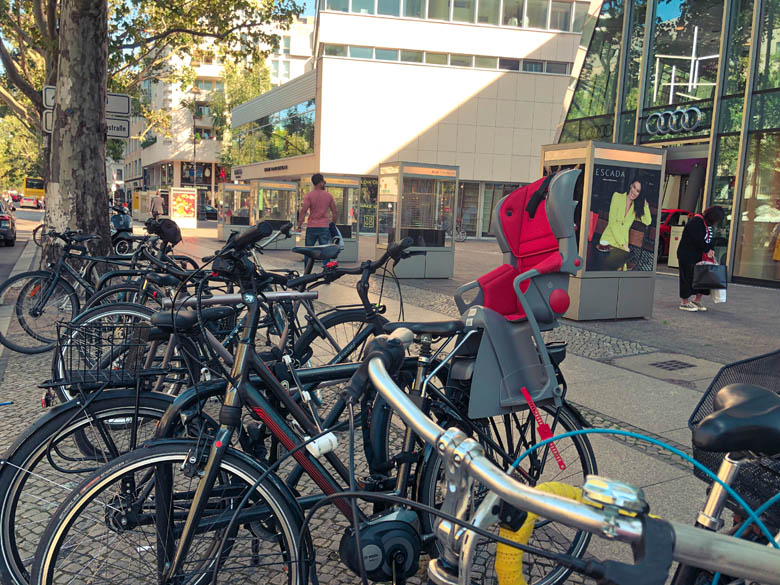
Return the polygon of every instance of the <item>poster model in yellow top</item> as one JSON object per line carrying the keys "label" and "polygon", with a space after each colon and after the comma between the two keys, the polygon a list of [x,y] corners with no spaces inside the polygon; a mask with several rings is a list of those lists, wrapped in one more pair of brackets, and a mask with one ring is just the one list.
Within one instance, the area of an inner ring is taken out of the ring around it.
{"label": "poster model in yellow top", "polygon": [[[608,224],[601,236],[602,245],[606,242],[611,246],[629,251],[629,231],[634,221],[639,221],[645,225],[650,225],[652,220],[649,205],[641,193],[642,187],[639,180],[632,182],[627,193],[615,192],[612,197],[609,213]],[[636,210],[642,209],[641,216]]]}

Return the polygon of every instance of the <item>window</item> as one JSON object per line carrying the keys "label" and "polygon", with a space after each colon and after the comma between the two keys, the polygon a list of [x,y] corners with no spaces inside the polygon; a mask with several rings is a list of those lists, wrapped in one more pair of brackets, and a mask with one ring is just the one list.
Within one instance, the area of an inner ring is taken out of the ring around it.
{"label": "window", "polygon": [[196,80],[196,87],[201,90],[206,91],[211,91],[213,88],[213,82],[210,80],[205,80],[200,79]]}
{"label": "window", "polygon": [[339,45],[324,45],[324,54],[327,56],[332,56],[347,57],[347,47]]}
{"label": "window", "polygon": [[552,30],[568,31],[570,29],[572,5],[570,2],[563,2],[552,0],[550,7],[550,23],[549,28]]}
{"label": "window", "polygon": [[349,56],[353,58],[372,59],[373,57],[373,50],[371,47],[367,47],[349,46]]}
{"label": "window", "polygon": [[526,19],[525,26],[533,28],[547,29],[547,24],[548,0],[527,0],[526,13]]}
{"label": "window", "polygon": [[473,23],[475,19],[475,6],[476,0],[454,0],[453,9],[453,20],[459,22],[464,22]]}
{"label": "window", "polygon": [[220,81],[217,81],[216,84],[216,90],[222,92],[224,92],[224,82]]}
{"label": "window", "polygon": [[195,117],[200,118],[207,117],[211,115],[211,111],[209,105],[197,105],[195,112]]}
{"label": "window", "polygon": [[450,65],[458,67],[473,67],[473,56],[469,55],[463,55],[452,54],[450,57]]}
{"label": "window", "polygon": [[398,61],[398,50],[390,49],[381,49],[377,48],[375,51],[375,58],[379,60]]}
{"label": "window", "polygon": [[498,60],[496,57],[491,57],[475,56],[475,67],[482,68],[495,69],[497,68]]}
{"label": "window", "polygon": [[520,71],[520,63],[519,59],[508,59],[500,58],[498,62],[498,68],[503,70]]}
{"label": "window", "polygon": [[272,61],[271,64],[271,75],[274,77],[278,77],[279,73],[279,62],[277,61]]}
{"label": "window", "polygon": [[290,63],[289,61],[286,61],[282,62],[282,78],[285,79],[289,79],[290,77]]}
{"label": "window", "polygon": [[381,15],[399,16],[400,12],[400,0],[378,0],[377,9],[377,13]]}
{"label": "window", "polygon": [[500,0],[480,0],[479,3],[477,22],[479,23],[496,25],[499,24],[499,18]]}
{"label": "window", "polygon": [[348,12],[348,6],[349,0],[327,0],[326,7],[327,10],[346,12]]}
{"label": "window", "polygon": [[558,62],[548,61],[545,65],[545,70],[547,73],[564,75],[568,74],[569,70],[568,71],[569,64],[565,62]]}
{"label": "window", "polygon": [[521,26],[523,22],[523,0],[504,0],[503,5],[503,24],[510,26]]}
{"label": "window", "polygon": [[284,36],[282,40],[283,41],[282,46],[282,50],[283,54],[290,55],[291,37],[287,36]]}
{"label": "window", "polygon": [[428,0],[428,19],[443,20],[450,20],[450,0]]}
{"label": "window", "polygon": [[409,17],[419,18],[423,18],[424,14],[423,13],[425,4],[425,0],[404,0],[404,16]]}
{"label": "window", "polygon": [[539,73],[544,72],[544,61],[523,60],[523,72]]}
{"label": "window", "polygon": [[575,4],[574,14],[574,18],[572,30],[575,32],[582,32],[584,22],[587,16],[589,5],[588,3],[579,2]]}
{"label": "window", "polygon": [[418,51],[400,50],[400,60],[404,62],[423,63],[423,51]]}
{"label": "window", "polygon": [[122,169],[116,169],[115,174],[115,180],[119,181],[123,180],[123,173]]}
{"label": "window", "polygon": [[351,10],[353,13],[370,14],[374,14],[374,0],[352,0]]}
{"label": "window", "polygon": [[425,52],[425,62],[431,64],[444,65],[448,65],[448,55],[443,53],[431,53]]}

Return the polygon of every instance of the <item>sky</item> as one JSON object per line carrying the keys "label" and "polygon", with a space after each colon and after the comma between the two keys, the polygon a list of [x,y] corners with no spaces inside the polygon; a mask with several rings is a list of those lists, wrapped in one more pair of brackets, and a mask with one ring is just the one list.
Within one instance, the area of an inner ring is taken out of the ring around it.
{"label": "sky", "polygon": [[308,0],[303,2],[304,10],[302,14],[304,16],[313,16],[314,14],[314,7],[315,5],[314,0]]}

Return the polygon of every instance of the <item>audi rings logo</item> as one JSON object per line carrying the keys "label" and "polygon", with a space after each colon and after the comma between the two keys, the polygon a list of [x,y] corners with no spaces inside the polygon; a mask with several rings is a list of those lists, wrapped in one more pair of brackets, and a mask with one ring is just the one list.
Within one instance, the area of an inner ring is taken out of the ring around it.
{"label": "audi rings logo", "polygon": [[693,131],[697,129],[702,119],[702,113],[697,107],[687,107],[689,108],[670,111],[656,112],[648,116],[645,125],[647,133],[651,135],[674,134]]}

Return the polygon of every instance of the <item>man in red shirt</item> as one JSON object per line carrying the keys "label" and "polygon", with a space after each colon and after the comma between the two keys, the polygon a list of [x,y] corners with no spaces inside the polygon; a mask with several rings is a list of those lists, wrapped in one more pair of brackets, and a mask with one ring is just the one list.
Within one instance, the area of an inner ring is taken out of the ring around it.
{"label": "man in red shirt", "polygon": [[[325,189],[326,183],[322,174],[318,173],[310,178],[315,188],[305,196],[298,220],[298,230],[300,231],[308,211],[309,215],[305,237],[305,246],[312,246],[316,244],[326,244],[330,242],[331,236],[329,226],[330,222],[337,223],[338,215],[334,197]],[[332,220],[329,216],[329,211],[332,215]]]}

